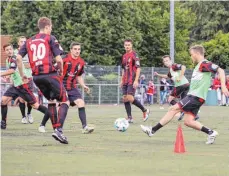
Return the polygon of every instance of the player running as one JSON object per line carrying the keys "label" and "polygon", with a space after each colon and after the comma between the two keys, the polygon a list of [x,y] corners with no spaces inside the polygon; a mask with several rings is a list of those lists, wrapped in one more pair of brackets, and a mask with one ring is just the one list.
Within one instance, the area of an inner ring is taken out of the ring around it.
{"label": "player running", "polygon": [[[30,65],[32,69],[33,79],[35,84],[41,91],[47,100],[49,100],[49,104],[48,107],[52,123],[54,129],[54,133],[52,135],[55,139],[64,144],[68,144],[67,138],[64,135],[62,129],[67,113],[69,107],[69,103],[66,91],[64,87],[60,77],[63,73],[63,63],[62,59],[60,55],[63,51],[56,38],[51,34],[52,28],[52,23],[50,19],[46,17],[41,17],[38,22],[39,33],[33,36],[26,41],[25,45],[21,48],[17,57],[18,66],[21,77],[25,80],[27,80],[23,72],[22,65],[22,57],[28,54]],[[60,75],[58,74],[53,65],[54,58],[57,63],[60,69]],[[57,115],[56,104],[55,100],[60,101],[60,107],[58,113],[58,118]]]}
{"label": "player running", "polygon": [[180,102],[173,105],[161,120],[153,128],[141,125],[142,130],[150,137],[154,135],[158,130],[167,124],[172,120],[176,113],[181,112],[179,111],[184,111],[184,124],[187,126],[205,133],[209,136],[206,144],[213,144],[218,133],[217,131],[211,129],[204,126],[199,122],[194,120],[194,119],[198,112],[200,107],[204,104],[207,96],[208,90],[211,84],[211,73],[218,73],[221,81],[222,93],[228,96],[229,94],[225,84],[225,75],[224,70],[219,67],[219,66],[212,63],[205,59],[204,56],[205,50],[203,46],[199,45],[194,45],[196,46],[191,47],[189,51],[193,62],[197,64],[194,69],[191,80],[190,89],[187,96],[183,98]]}

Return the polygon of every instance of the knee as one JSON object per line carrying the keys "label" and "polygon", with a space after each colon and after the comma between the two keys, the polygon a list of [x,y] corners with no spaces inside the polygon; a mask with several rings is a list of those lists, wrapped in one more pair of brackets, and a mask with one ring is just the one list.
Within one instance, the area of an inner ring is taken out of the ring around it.
{"label": "knee", "polygon": [[128,102],[127,96],[123,96],[123,100],[124,104],[126,102]]}
{"label": "knee", "polygon": [[184,119],[184,125],[188,126],[188,127],[192,126],[192,124],[193,120],[186,118],[188,119]]}
{"label": "knee", "polygon": [[11,99],[7,99],[9,98],[3,96],[1,101],[1,105],[7,105],[7,104],[10,100]]}
{"label": "knee", "polygon": [[132,95],[128,95],[126,96],[127,100],[127,101],[132,102],[134,101],[134,97]]}
{"label": "knee", "polygon": [[74,101],[75,103],[78,107],[78,108],[82,108],[85,107],[85,102],[81,99],[77,99],[79,100]]}
{"label": "knee", "polygon": [[19,102],[21,103],[25,103],[25,101],[21,98],[19,98]]}
{"label": "knee", "polygon": [[37,103],[31,105],[33,109],[38,109],[40,105]]}

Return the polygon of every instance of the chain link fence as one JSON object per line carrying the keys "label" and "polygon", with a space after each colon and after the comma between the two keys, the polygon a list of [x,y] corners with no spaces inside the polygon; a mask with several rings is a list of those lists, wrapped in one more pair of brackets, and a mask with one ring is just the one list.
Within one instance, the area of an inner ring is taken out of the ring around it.
{"label": "chain link fence", "polygon": [[[85,70],[84,79],[86,84],[91,88],[91,92],[88,96],[84,91],[80,89],[82,94],[83,98],[87,104],[118,104],[122,103],[122,90],[119,85],[121,78],[121,72],[122,70],[120,66],[98,66],[86,65]],[[146,84],[144,85],[140,85],[136,92],[135,96],[140,99],[141,102],[144,103],[146,99],[146,95],[145,91],[147,87],[149,81],[152,81],[156,87],[156,92],[153,97],[153,102],[158,103],[160,99],[160,80],[158,77],[154,76],[154,72],[157,72],[161,74],[168,74],[168,68],[156,67],[141,67],[141,75],[144,75]],[[6,89],[10,85],[7,83],[1,82],[1,94],[3,94]],[[185,75],[190,82],[192,74],[192,70],[186,69]],[[229,72],[227,69],[226,73],[229,74]],[[35,91],[36,95],[37,93],[36,89]],[[172,84],[169,86],[173,86]]]}

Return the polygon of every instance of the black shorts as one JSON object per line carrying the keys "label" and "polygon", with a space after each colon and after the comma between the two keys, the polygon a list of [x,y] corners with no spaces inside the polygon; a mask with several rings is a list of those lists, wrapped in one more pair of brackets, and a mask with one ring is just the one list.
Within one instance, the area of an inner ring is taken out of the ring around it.
{"label": "black shorts", "polygon": [[186,97],[187,94],[189,90],[190,84],[186,84],[176,87],[175,86],[170,94],[170,96],[174,96],[173,97],[184,99],[182,98]]}
{"label": "black shorts", "polygon": [[134,89],[133,85],[123,85],[122,90],[123,91],[123,95],[133,95],[134,97],[136,89]]}
{"label": "black shorts", "polygon": [[75,106],[75,105],[74,101],[78,99],[82,99],[82,98],[81,94],[77,88],[74,88],[70,90],[67,90],[67,92],[70,103],[71,106]]}
{"label": "black shorts", "polygon": [[34,85],[32,78],[30,81],[29,79],[28,86],[29,84],[29,88],[33,93],[34,89],[33,83]]}
{"label": "black shorts", "polygon": [[201,106],[204,104],[205,100],[201,98],[191,95],[187,95],[187,96],[178,102],[178,104],[181,110],[183,111],[191,114],[195,117],[196,117]]}
{"label": "black shorts", "polygon": [[60,102],[64,102],[68,101],[68,98],[66,90],[59,75],[56,73],[48,73],[50,74],[39,75],[33,76],[33,80],[36,85],[40,90],[44,96],[47,100],[55,100],[55,99]]}
{"label": "black shorts", "polygon": [[14,100],[18,97],[20,97],[28,103],[32,105],[36,103],[36,98],[33,93],[29,88],[29,84],[23,84],[23,85],[16,87],[13,86],[7,89],[3,96],[12,97]]}

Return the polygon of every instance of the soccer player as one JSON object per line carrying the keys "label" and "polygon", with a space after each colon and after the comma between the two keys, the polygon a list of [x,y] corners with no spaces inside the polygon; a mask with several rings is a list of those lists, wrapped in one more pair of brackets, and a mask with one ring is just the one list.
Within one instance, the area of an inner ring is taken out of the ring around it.
{"label": "soccer player", "polygon": [[[28,53],[30,65],[32,69],[33,79],[36,85],[41,91],[47,100],[49,100],[49,104],[48,107],[52,123],[54,130],[53,137],[61,143],[68,144],[67,138],[64,135],[62,129],[67,113],[69,107],[69,103],[66,91],[61,81],[61,77],[59,76],[63,74],[63,63],[62,59],[60,55],[63,51],[56,38],[51,35],[52,27],[52,23],[50,19],[46,17],[41,17],[38,22],[39,33],[33,36],[27,40],[20,50],[17,56],[18,67],[21,77],[25,80],[27,79],[23,73],[22,62],[22,58]],[[53,65],[53,58],[59,66],[60,70],[59,75]],[[55,99],[60,102],[60,106],[58,112],[58,119],[57,116],[57,112]]]}
{"label": "soccer player", "polygon": [[[66,55],[62,56],[64,65],[63,78],[62,76],[64,86],[67,91],[68,96],[70,103],[71,106],[77,106],[78,108],[79,117],[81,121],[82,127],[82,133],[86,134],[94,132],[94,128],[87,126],[86,116],[85,109],[85,103],[77,87],[77,81],[85,91],[89,93],[90,91],[89,87],[86,86],[82,77],[82,75],[84,72],[84,67],[85,63],[83,59],[80,56],[81,50],[81,46],[79,43],[73,42],[70,46],[70,51],[71,52]],[[48,119],[44,117],[38,131],[43,132],[40,128],[44,128],[45,125]]]}
{"label": "soccer player", "polygon": [[172,120],[176,113],[180,111],[184,111],[184,124],[187,126],[205,133],[209,136],[206,144],[213,144],[218,133],[218,132],[207,127],[203,125],[199,122],[194,120],[194,119],[198,112],[200,107],[203,105],[206,99],[207,95],[211,82],[211,72],[214,73],[218,72],[220,78],[222,89],[222,91],[227,97],[229,94],[225,84],[225,74],[223,69],[209,61],[204,58],[205,50],[203,46],[199,45],[194,45],[196,46],[191,47],[189,51],[193,62],[197,64],[194,69],[191,80],[190,89],[187,96],[183,98],[180,102],[173,105],[161,120],[155,126],[151,128],[146,126],[141,125],[142,130],[150,137],[154,135],[158,130],[167,124]]}
{"label": "soccer player", "polygon": [[[22,113],[22,121],[20,121],[24,124],[27,124],[29,122],[30,124],[33,123],[33,118],[31,114],[32,107],[28,102],[27,105],[28,110],[27,113],[27,117],[26,119],[25,110],[25,101],[19,97],[19,107]],[[24,72],[25,76],[28,78],[29,82],[29,87],[32,92],[33,92],[33,87],[32,74],[32,70],[31,70],[28,58],[28,54],[27,56],[26,54],[24,58],[23,56]],[[14,49],[14,54],[17,55],[20,49],[26,41],[26,37],[25,36],[22,36],[18,37],[18,44],[19,48],[15,50]],[[27,120],[28,117],[28,122]]]}
{"label": "soccer player", "polygon": [[[175,105],[177,102],[174,100],[177,98],[183,99],[187,94],[189,90],[189,86],[190,86],[189,82],[185,76],[185,74],[184,76],[186,68],[184,65],[173,63],[169,55],[166,55],[162,57],[163,63],[169,70],[167,75],[165,74],[160,74],[156,72],[155,71],[155,75],[165,79],[169,78],[173,80],[174,84],[174,87],[168,98],[168,101],[170,105]],[[184,113],[182,113],[179,118],[178,120],[182,120]],[[198,116],[194,118],[196,120],[200,117]]]}
{"label": "soccer player", "polygon": [[143,121],[145,121],[149,118],[150,110],[145,108],[138,100],[134,98],[135,91],[139,84],[140,68],[140,59],[135,51],[133,51],[133,44],[132,40],[128,39],[124,41],[124,47],[126,51],[122,58],[122,76],[121,83],[120,85],[123,91],[123,99],[125,107],[127,114],[127,118],[129,122],[129,123],[133,123],[133,119],[131,111],[131,103],[138,107],[143,113]]}
{"label": "soccer player", "polygon": [[9,75],[10,75],[14,85],[7,89],[3,96],[2,95],[1,106],[1,110],[2,118],[1,125],[1,129],[6,129],[7,112],[8,110],[7,104],[13,99],[15,99],[20,96],[23,100],[27,101],[27,103],[31,104],[31,106],[44,114],[48,114],[48,110],[47,108],[43,106],[38,104],[35,97],[32,92],[29,88],[29,84],[28,83],[24,83],[17,69],[17,66],[16,57],[13,53],[13,47],[11,44],[7,44],[3,46],[3,48],[7,56],[6,63],[7,64],[9,69],[5,71],[0,73],[0,76],[3,77]]}

